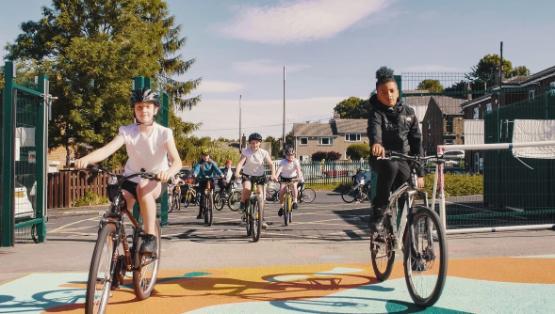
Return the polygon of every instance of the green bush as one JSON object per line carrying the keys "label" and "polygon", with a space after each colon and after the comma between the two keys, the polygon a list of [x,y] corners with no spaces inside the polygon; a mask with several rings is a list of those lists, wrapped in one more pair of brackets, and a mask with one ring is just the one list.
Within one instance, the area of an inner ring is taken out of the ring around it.
{"label": "green bush", "polygon": [[370,154],[370,148],[368,144],[353,144],[349,146],[348,147],[346,153],[349,158],[356,161],[361,159],[362,158],[367,159]]}
{"label": "green bush", "polygon": [[[447,173],[449,174],[445,174],[445,190],[446,196],[457,196],[472,195],[483,194],[483,175],[457,174],[451,174]],[[431,195],[433,186],[434,174],[428,174],[425,178],[425,182],[426,190],[431,197]]]}
{"label": "green bush", "polygon": [[109,199],[105,196],[101,196],[95,193],[90,191],[86,191],[84,197],[81,198],[73,202],[73,207],[87,206],[100,205],[109,203]]}

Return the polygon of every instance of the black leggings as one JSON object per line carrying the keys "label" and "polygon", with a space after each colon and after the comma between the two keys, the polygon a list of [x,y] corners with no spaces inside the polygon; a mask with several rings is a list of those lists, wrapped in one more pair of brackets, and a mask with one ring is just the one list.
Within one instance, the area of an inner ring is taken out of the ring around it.
{"label": "black leggings", "polygon": [[410,177],[411,171],[410,167],[407,161],[391,160],[372,160],[372,167],[378,176],[377,183],[376,195],[373,201],[374,210],[379,210],[383,215],[383,210],[387,207],[389,199],[390,192],[396,189],[404,183],[408,181]]}

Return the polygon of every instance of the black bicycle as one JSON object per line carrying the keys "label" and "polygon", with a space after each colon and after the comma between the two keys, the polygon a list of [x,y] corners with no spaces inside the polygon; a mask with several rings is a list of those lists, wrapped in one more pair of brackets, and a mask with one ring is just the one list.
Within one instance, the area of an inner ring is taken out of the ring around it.
{"label": "black bicycle", "polygon": [[354,183],[352,187],[341,192],[341,196],[342,200],[347,203],[351,203],[357,201],[362,202],[367,200],[370,192],[369,186],[369,182],[367,182],[364,176],[356,174],[358,175],[353,176],[353,181]]}
{"label": "black bicycle", "polygon": [[[312,188],[308,188],[303,184],[299,183],[297,187],[298,191],[298,195],[297,198],[299,203],[307,203],[307,204],[311,203],[315,200],[316,196],[316,192]],[[279,201],[279,189],[272,188],[268,188],[266,192],[266,200],[274,203]]]}
{"label": "black bicycle", "polygon": [[235,186],[236,184],[233,182],[231,182],[231,189],[229,193],[224,189],[220,189],[214,196],[214,207],[218,210],[222,210],[227,203],[228,208],[233,211],[237,211],[240,207],[241,191],[236,189]]}
{"label": "black bicycle", "polygon": [[[406,283],[411,297],[417,305],[426,307],[432,305],[439,299],[445,283],[447,270],[447,246],[444,229],[437,214],[429,207],[427,193],[416,189],[416,174],[413,167],[411,179],[391,193],[384,220],[384,229],[380,232],[374,232],[370,237],[371,264],[378,280],[384,281],[391,275],[396,253],[402,252],[404,256],[403,264]],[[391,156],[383,159],[398,160],[404,160],[420,166],[423,162],[428,161],[445,164],[446,160],[441,156],[418,157],[395,153],[391,153]],[[421,204],[417,204],[417,199],[421,199]]]}
{"label": "black bicycle", "polygon": [[258,183],[253,180],[251,190],[251,194],[249,198],[245,203],[245,208],[242,214],[242,218],[246,223],[246,230],[247,236],[252,238],[253,242],[257,242],[260,238],[262,221],[262,213],[261,208],[263,200],[262,198],[263,196],[259,194],[258,187]]}
{"label": "black bicycle", "polygon": [[[122,191],[122,183],[130,179],[137,177],[150,180],[157,180],[155,174],[143,171],[127,176],[120,176],[97,166],[91,166],[86,169],[94,174],[104,172],[110,176],[108,190],[111,203],[109,208],[100,220],[97,241],[92,255],[87,284],[85,308],[85,313],[105,313],[111,290],[116,288],[124,282],[124,278],[127,272],[133,272],[133,286],[137,299],[142,300],[150,297],[156,282],[161,258],[160,223],[156,222],[156,233],[157,251],[153,254],[140,254],[140,248],[145,234],[140,224],[128,210]],[[130,219],[132,231],[131,248],[128,238],[124,221],[125,215]]]}

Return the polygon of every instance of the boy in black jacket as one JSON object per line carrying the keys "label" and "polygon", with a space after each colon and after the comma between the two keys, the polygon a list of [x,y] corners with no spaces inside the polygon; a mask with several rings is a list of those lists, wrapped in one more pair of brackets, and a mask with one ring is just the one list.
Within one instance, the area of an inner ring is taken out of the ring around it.
{"label": "boy in black jacket", "polygon": [[[393,70],[382,66],[376,73],[376,88],[377,94],[370,98],[370,110],[368,120],[368,133],[372,156],[371,163],[373,170],[378,174],[376,195],[373,201],[373,211],[370,216],[369,225],[371,232],[382,230],[384,212],[388,204],[388,199],[391,191],[397,188],[410,178],[410,167],[407,161],[389,160],[379,160],[375,157],[383,156],[387,150],[405,154],[422,156],[421,134],[417,118],[413,109],[400,101],[398,87],[393,75]],[[424,174],[423,169],[418,169],[418,188],[424,188]]]}

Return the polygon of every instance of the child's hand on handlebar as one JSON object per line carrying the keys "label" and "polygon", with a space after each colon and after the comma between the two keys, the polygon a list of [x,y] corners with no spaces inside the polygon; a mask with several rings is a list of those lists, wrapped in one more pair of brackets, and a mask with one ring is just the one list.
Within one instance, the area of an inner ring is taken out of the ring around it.
{"label": "child's hand on handlebar", "polygon": [[166,171],[161,171],[163,172],[158,173],[156,177],[157,177],[157,179],[164,183],[169,181],[172,176],[171,174]]}
{"label": "child's hand on handlebar", "polygon": [[418,177],[417,180],[417,187],[418,189],[422,189],[426,186],[425,185],[424,177]]}
{"label": "child's hand on handlebar", "polygon": [[84,157],[79,159],[74,160],[74,167],[78,169],[83,169],[87,168],[87,166],[91,163],[86,159],[88,158]]}

